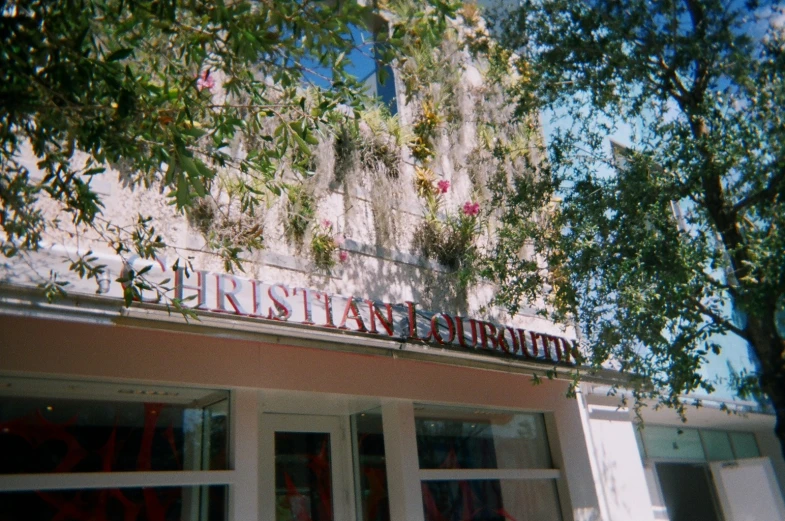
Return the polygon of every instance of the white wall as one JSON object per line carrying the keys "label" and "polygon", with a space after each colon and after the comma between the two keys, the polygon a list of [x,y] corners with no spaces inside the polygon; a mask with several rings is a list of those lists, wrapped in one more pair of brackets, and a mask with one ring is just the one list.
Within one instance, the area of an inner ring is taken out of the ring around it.
{"label": "white wall", "polygon": [[604,504],[604,516],[607,521],[654,521],[653,510],[642,462],[635,437],[634,427],[628,410],[593,404],[588,404],[588,418],[594,469],[594,477],[601,500]]}
{"label": "white wall", "polygon": [[779,489],[783,497],[785,497],[785,460],[783,457],[782,447],[779,440],[774,434],[773,430],[769,429],[768,430],[755,432],[756,440],[762,456],[769,457],[779,486]]}

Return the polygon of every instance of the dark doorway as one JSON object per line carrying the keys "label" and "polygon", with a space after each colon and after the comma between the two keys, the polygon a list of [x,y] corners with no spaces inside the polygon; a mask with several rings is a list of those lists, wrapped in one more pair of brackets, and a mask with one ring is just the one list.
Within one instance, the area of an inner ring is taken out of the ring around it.
{"label": "dark doorway", "polygon": [[708,467],[704,464],[694,463],[656,463],[656,469],[670,521],[723,521],[716,506],[714,489]]}

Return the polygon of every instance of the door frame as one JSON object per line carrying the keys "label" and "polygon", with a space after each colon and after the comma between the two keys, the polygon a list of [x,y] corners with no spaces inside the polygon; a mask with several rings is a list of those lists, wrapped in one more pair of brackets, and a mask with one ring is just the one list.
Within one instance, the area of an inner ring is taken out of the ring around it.
{"label": "door frame", "polygon": [[266,413],[260,413],[259,418],[260,423],[259,434],[259,501],[260,521],[276,521],[275,503],[275,457],[274,436],[275,432],[323,433],[330,433],[330,447],[333,517],[334,521],[351,520],[355,518],[352,452],[349,433],[349,417]]}

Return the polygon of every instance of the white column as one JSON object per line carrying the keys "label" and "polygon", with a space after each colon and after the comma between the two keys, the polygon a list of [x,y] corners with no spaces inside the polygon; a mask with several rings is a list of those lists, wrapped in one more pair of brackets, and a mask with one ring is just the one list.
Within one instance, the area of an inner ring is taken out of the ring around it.
{"label": "white column", "polygon": [[629,409],[589,403],[587,407],[593,460],[598,476],[597,485],[604,501],[605,513],[604,518],[610,521],[625,521],[629,520],[654,521],[654,511],[645,472],[635,436],[635,429]]}
{"label": "white column", "polygon": [[409,402],[390,402],[382,404],[382,412],[387,479],[391,521],[424,521],[421,485],[419,477],[419,464],[417,450],[413,403]]}
{"label": "white column", "polygon": [[230,488],[229,498],[230,510],[229,521],[253,521],[259,519],[259,427],[258,392],[254,390],[239,389],[233,391],[231,397],[231,404],[232,450],[231,459],[235,473],[234,483]]}
{"label": "white column", "polygon": [[602,478],[596,470],[596,466],[593,461],[593,453],[587,413],[580,392],[576,399],[569,399],[553,391],[553,414],[545,416],[548,425],[550,447],[556,467],[562,470],[563,476],[557,484],[564,518],[570,521],[609,521],[598,491]]}

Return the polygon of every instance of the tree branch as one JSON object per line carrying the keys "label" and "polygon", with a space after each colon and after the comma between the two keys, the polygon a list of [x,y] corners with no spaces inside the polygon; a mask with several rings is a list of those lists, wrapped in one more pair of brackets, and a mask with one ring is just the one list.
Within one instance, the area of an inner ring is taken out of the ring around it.
{"label": "tree branch", "polygon": [[778,194],[779,191],[785,187],[779,185],[785,185],[785,162],[780,169],[770,180],[767,186],[761,190],[744,198],[734,205],[733,210],[734,212],[738,212],[748,207],[764,201]]}
{"label": "tree branch", "polygon": [[714,323],[723,327],[734,333],[743,339],[748,340],[744,330],[734,325],[731,321],[709,308],[696,298],[692,298],[691,300],[695,306],[699,309],[700,312],[712,319]]}

